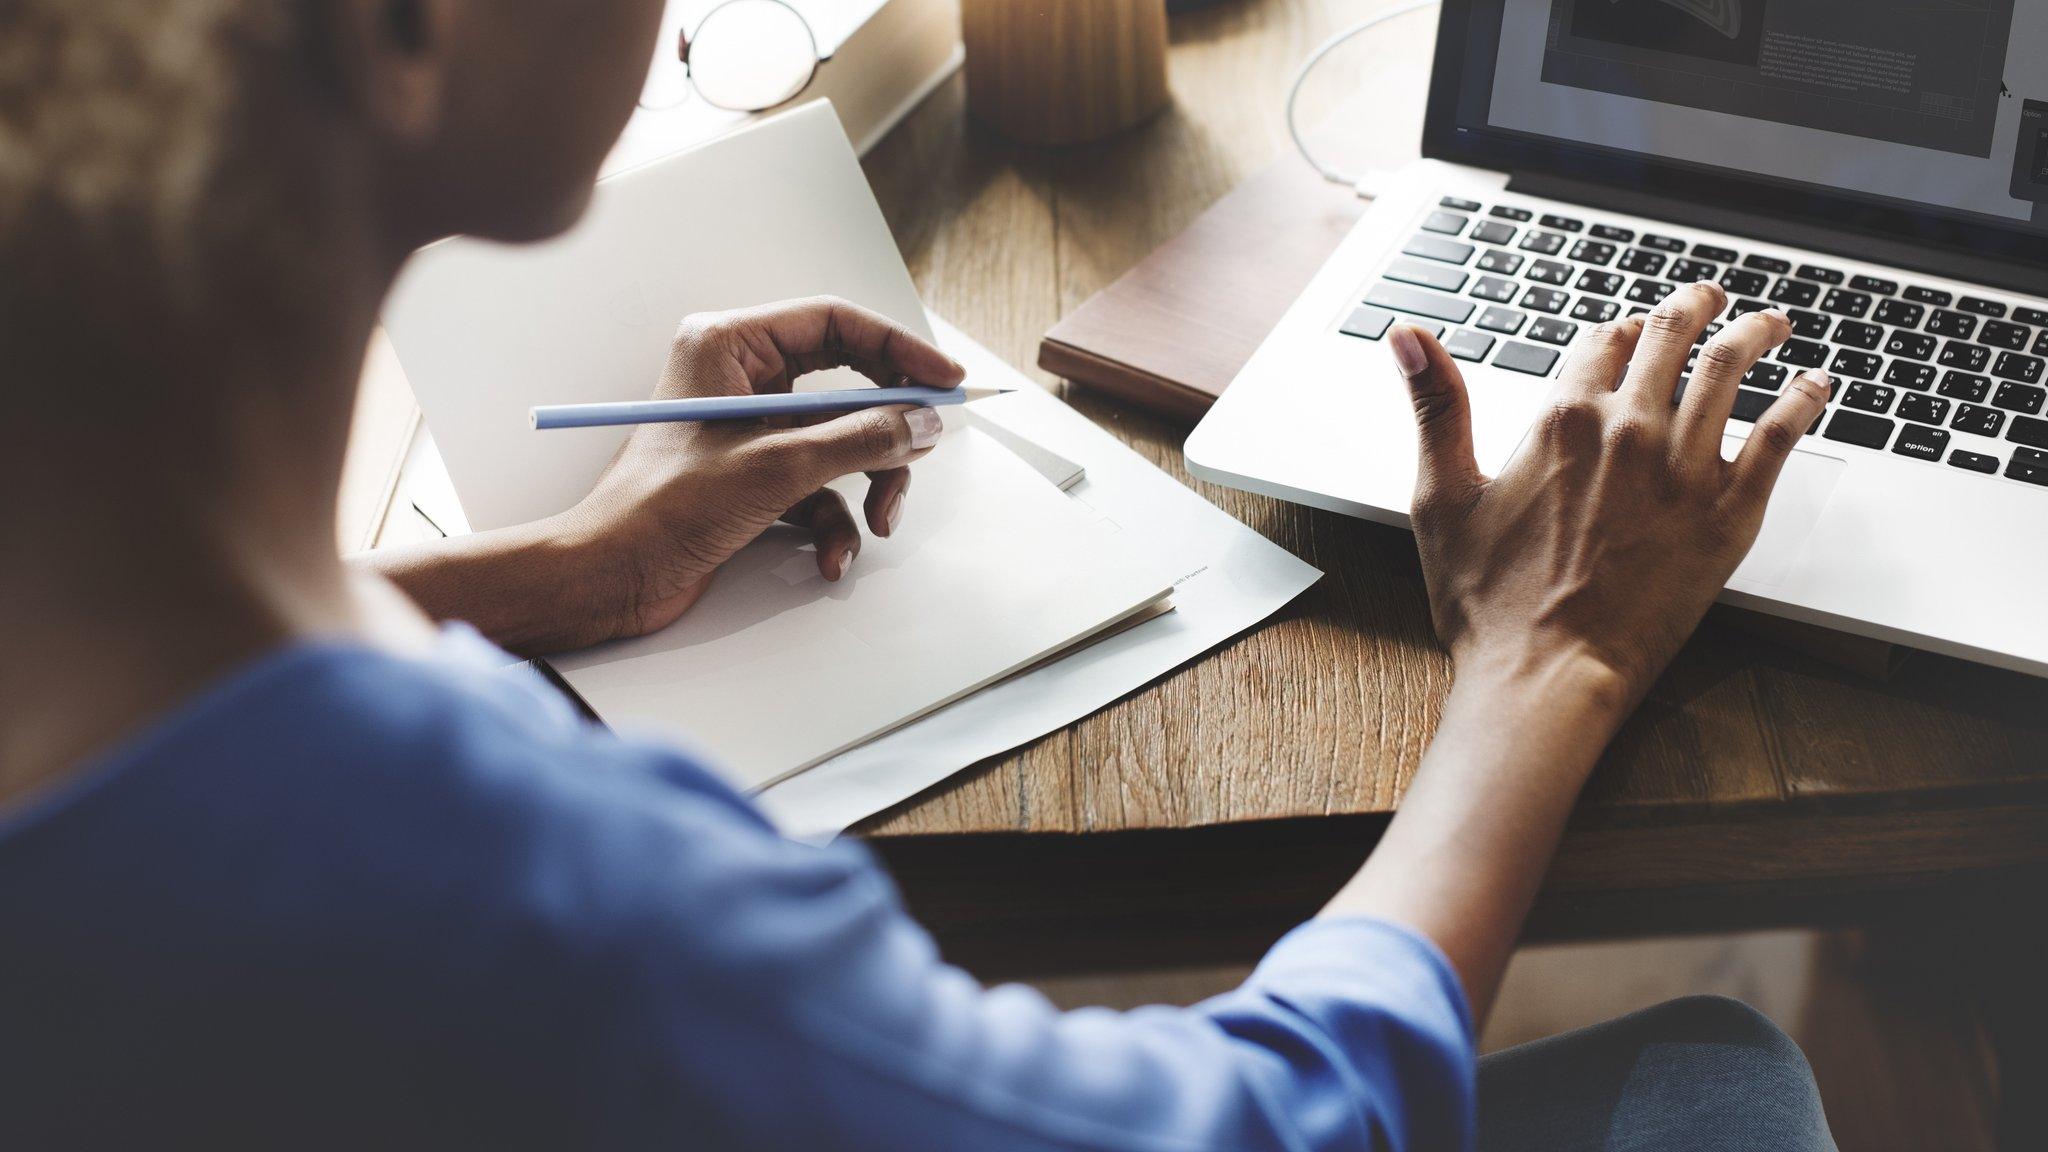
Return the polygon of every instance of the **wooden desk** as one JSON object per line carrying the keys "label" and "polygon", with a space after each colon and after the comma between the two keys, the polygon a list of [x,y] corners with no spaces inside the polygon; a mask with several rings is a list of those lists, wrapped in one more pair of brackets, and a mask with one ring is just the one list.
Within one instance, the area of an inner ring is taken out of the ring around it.
{"label": "wooden desk", "polygon": [[[1191,481],[1180,463],[1187,425],[1124,409],[1076,387],[1064,389],[1068,401],[1229,511],[1330,574],[1271,624],[1065,731],[974,769],[862,827],[952,956],[988,977],[1096,967],[1244,960],[1318,905],[1365,855],[1417,766],[1451,678],[1433,638],[1411,539],[1403,533]],[[2048,683],[1920,654],[1889,684],[1863,680],[1712,620],[1626,728],[1596,775],[1552,873],[1533,928],[1540,934],[1618,934],[1859,917],[1948,894],[1988,872],[2048,866]],[[957,76],[870,155],[866,166],[927,303],[1015,364],[1030,365],[1043,332],[1286,147],[1279,105],[1291,66],[1328,31],[1384,4],[1238,0],[1174,19],[1171,69],[1177,104],[1160,119],[1122,138],[1067,154],[1008,145],[967,120]],[[1349,73],[1381,91],[1379,123],[1362,124],[1350,164],[1393,165],[1415,151],[1432,28],[1427,14],[1384,27],[1352,51]]]}

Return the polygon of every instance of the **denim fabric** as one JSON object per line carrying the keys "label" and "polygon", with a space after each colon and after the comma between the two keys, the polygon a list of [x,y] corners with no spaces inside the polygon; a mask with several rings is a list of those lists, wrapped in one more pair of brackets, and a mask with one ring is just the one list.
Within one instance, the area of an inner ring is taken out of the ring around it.
{"label": "denim fabric", "polygon": [[1731,998],[1700,996],[1672,1001],[1610,1022],[1513,1048],[1482,1059],[1479,1071],[1479,1151],[1494,1152],[1835,1152],[1812,1073],[1797,1045],[1759,1012]]}

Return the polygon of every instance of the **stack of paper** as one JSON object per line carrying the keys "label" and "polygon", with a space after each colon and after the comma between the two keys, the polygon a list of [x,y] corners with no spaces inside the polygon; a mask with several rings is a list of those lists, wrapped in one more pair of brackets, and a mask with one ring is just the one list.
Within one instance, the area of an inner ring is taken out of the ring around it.
{"label": "stack of paper", "polygon": [[[761,789],[1020,671],[1165,600],[1175,578],[1136,534],[1123,532],[1067,496],[991,437],[966,426],[948,433],[938,449],[918,464],[914,498],[895,537],[867,540],[845,579],[829,585],[819,574],[806,532],[778,528],[723,567],[707,593],[678,623],[657,634],[550,661],[590,706],[615,727],[660,732],[697,744],[738,788]],[[859,492],[846,482],[848,501],[858,508]]]}
{"label": "stack of paper", "polygon": [[[702,749],[794,834],[822,839],[964,766],[1077,719],[1268,615],[1314,580],[1316,572],[1217,510],[950,329],[942,343],[970,365],[970,381],[1028,390],[945,413],[949,431],[917,472],[899,534],[866,541],[846,580],[825,583],[803,534],[775,530],[728,562],[693,609],[667,631],[555,660],[558,671],[610,724],[666,734]],[[831,292],[873,309],[928,337],[934,334],[846,137],[826,104],[792,112],[602,183],[588,219],[564,240],[525,250],[456,241],[423,252],[396,291],[386,326],[418,394],[470,523],[481,529],[549,516],[582,498],[627,433],[619,428],[535,433],[525,416],[532,405],[640,398],[659,374],[676,319],[690,312]],[[1157,615],[1171,591],[1177,610]]]}

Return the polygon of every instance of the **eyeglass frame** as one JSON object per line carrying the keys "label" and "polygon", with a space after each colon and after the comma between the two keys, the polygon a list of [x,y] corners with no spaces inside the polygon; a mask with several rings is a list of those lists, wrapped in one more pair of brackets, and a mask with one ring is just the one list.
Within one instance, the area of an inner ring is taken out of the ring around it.
{"label": "eyeglass frame", "polygon": [[[817,57],[804,83],[794,92],[779,102],[759,108],[732,108],[718,104],[703,95],[691,71],[690,56],[695,39],[688,29],[679,30],[678,58],[690,90],[711,107],[725,111],[751,113],[766,111],[783,106],[801,97],[815,81],[819,67],[832,60],[832,54],[820,50],[815,30],[799,10],[787,0],[723,0],[704,13],[696,25],[699,31],[722,9],[741,3],[772,3],[787,10],[804,30]],[[683,106],[679,103],[660,110]]]}

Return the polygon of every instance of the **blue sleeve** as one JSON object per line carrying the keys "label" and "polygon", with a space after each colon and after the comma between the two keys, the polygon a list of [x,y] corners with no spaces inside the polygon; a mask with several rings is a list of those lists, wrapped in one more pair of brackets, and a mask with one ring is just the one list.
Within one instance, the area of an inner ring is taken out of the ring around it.
{"label": "blue sleeve", "polygon": [[1472,1146],[1474,1057],[1471,1028],[1459,985],[1440,952],[1418,935],[1389,923],[1353,918],[1308,923],[1278,944],[1242,988],[1188,1009],[1059,1011],[1027,987],[986,988],[940,960],[929,937],[906,916],[888,879],[856,848],[813,849],[783,841],[736,803],[696,804],[670,813],[685,828],[604,829],[612,875],[631,878],[639,894],[609,918],[612,957],[633,957],[617,990],[633,1048],[616,1072],[642,1080],[652,1068],[690,1087],[683,1116],[650,1104],[648,1136],[677,1123],[721,1146],[906,1149],[1463,1149]]}

